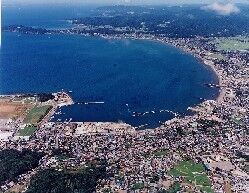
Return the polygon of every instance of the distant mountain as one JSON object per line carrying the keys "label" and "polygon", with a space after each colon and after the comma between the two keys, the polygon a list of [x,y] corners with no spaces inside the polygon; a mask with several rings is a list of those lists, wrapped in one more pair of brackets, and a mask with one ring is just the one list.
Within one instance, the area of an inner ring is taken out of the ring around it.
{"label": "distant mountain", "polygon": [[94,26],[101,26],[106,25],[114,27],[126,27],[128,26],[139,30],[143,30],[149,33],[158,34],[164,34],[171,37],[181,37],[204,36],[233,36],[237,35],[248,34],[249,30],[249,6],[244,5],[240,7],[240,12],[235,14],[227,15],[229,16],[218,15],[213,12],[201,9],[201,6],[193,5],[187,5],[183,6],[164,6],[166,7],[158,6],[108,6],[97,8],[95,16],[80,18],[73,18],[73,24],[82,24]]}

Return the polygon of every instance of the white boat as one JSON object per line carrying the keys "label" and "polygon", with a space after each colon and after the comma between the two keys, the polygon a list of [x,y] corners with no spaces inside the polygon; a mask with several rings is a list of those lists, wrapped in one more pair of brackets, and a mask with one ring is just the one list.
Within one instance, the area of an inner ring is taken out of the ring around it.
{"label": "white boat", "polygon": [[85,102],[85,104],[104,104],[104,102]]}

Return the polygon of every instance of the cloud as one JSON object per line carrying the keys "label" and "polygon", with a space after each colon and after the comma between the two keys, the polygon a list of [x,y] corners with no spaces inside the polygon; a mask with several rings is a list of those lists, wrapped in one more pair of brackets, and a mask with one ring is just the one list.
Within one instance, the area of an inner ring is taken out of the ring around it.
{"label": "cloud", "polygon": [[121,0],[121,2],[127,4],[131,4],[132,2],[132,0]]}
{"label": "cloud", "polygon": [[215,2],[213,3],[202,7],[203,10],[210,10],[215,12],[220,15],[229,15],[240,12],[239,8],[233,3],[229,2],[227,3]]}

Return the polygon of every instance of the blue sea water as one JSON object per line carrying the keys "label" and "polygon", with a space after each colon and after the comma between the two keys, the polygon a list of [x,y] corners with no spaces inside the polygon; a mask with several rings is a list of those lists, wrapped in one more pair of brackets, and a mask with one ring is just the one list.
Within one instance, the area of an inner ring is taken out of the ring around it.
{"label": "blue sea water", "polygon": [[[158,111],[167,109],[183,114],[187,114],[187,107],[192,106],[201,102],[200,98],[212,99],[218,96],[218,90],[206,87],[204,83],[217,83],[217,78],[213,71],[192,56],[181,51],[171,46],[152,41],[134,40],[108,40],[95,37],[84,37],[76,35],[27,35],[3,32],[0,60],[0,94],[21,93],[32,93],[55,92],[63,90],[72,91],[72,96],[76,103],[100,101],[105,104],[99,104],[83,105],[77,104],[67,107],[61,108],[63,114],[55,116],[55,120],[60,119],[65,120],[71,118],[75,121],[122,121],[130,124],[136,126],[147,124],[149,128],[153,128],[159,125],[159,121],[165,121],[173,118],[173,115],[165,112],[161,113]],[[58,23],[50,24],[48,20],[44,19],[41,25],[45,23],[51,27],[58,27]],[[134,112],[152,112],[143,116],[132,116]],[[63,17],[68,19],[68,14]],[[38,19],[36,24],[39,25]]]}
{"label": "blue sea water", "polygon": [[57,28],[63,28],[72,27],[67,20],[73,18],[78,18],[86,16],[89,16],[94,13],[94,8],[96,8],[92,6],[74,5],[70,5],[70,2],[68,5],[54,4],[41,4],[37,5],[33,4],[29,5],[23,4],[19,5],[17,4],[7,5],[3,5],[2,12],[2,26],[15,25],[22,25],[26,26],[46,28],[50,29]]}

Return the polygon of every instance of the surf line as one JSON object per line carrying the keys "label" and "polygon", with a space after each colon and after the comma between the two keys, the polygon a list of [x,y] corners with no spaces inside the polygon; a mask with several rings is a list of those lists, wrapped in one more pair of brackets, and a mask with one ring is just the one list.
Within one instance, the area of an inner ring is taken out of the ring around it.
{"label": "surf line", "polygon": [[[167,110],[162,110],[156,111],[154,110],[141,113],[142,112],[132,112],[132,115],[133,117],[144,116],[148,114],[165,113],[163,112],[165,112],[173,114],[175,117],[181,116],[181,114],[180,113],[169,110],[165,109]],[[128,110],[130,113],[129,109]]]}

